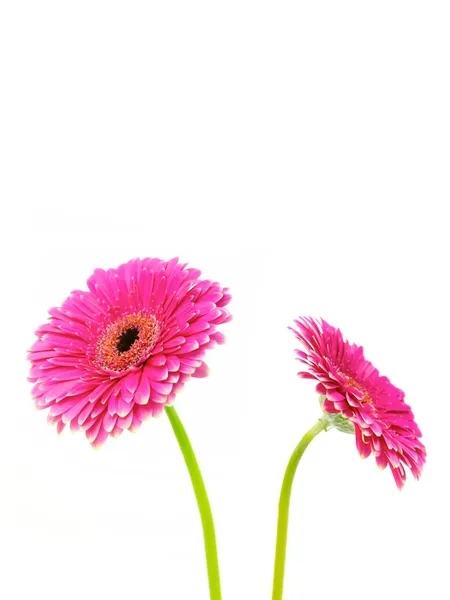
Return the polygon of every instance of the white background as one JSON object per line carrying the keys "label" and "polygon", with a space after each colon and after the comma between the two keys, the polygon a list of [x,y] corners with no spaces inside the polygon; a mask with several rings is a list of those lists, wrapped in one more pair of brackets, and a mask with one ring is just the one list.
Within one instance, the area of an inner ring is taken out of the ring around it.
{"label": "white background", "polygon": [[209,354],[210,378],[191,381],[175,404],[197,451],[215,513],[225,599],[270,599],[277,500],[284,467],[296,443],[319,415],[313,384],[296,378],[295,340],[286,328],[300,313],[321,316],[342,329],[350,340],[364,345],[367,357],[407,393],[430,453],[421,483],[410,478],[400,494],[389,472],[379,472],[373,459],[359,460],[352,437],[332,431],[316,439],[302,461],[293,490],[285,599],[448,599],[449,529],[448,373],[449,355],[449,248],[450,18],[448,1],[181,2],[5,1],[0,8],[1,244],[1,395],[0,596],[6,599],[208,599],[199,517],[187,473],[167,419],[162,417],[94,452],[82,435],[57,435],[31,403],[25,354],[49,307],[59,305],[73,288],[82,288],[94,267],[113,267],[136,256],[180,257],[232,289],[234,322],[223,327],[228,343]]}

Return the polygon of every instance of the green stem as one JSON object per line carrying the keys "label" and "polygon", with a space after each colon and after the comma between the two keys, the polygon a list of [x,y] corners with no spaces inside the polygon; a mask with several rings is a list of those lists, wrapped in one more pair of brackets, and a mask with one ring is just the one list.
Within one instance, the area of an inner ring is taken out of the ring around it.
{"label": "green stem", "polygon": [[295,449],[289,461],[282,484],[279,502],[276,549],[273,584],[272,600],[281,600],[283,593],[283,587],[287,539],[289,508],[292,486],[294,478],[299,462],[310,442],[323,430],[327,428],[327,420],[321,417],[317,422],[303,437]]}
{"label": "green stem", "polygon": [[221,600],[221,593],[219,569],[215,531],[212,513],[207,493],[197,460],[188,436],[173,406],[164,408],[167,414],[178,442],[188,469],[194,490],[202,522],[210,595],[210,600]]}

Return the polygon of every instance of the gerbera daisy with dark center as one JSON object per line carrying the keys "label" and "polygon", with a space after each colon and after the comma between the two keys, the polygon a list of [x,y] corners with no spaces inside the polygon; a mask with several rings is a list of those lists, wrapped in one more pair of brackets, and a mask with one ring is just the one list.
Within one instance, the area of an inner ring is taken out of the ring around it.
{"label": "gerbera daisy with dark center", "polygon": [[323,320],[318,321],[312,318],[300,318],[296,323],[297,329],[291,329],[306,349],[296,351],[299,360],[306,365],[308,370],[299,373],[300,377],[318,380],[316,391],[323,396],[323,408],[326,413],[341,415],[353,424],[358,451],[363,458],[373,454],[379,467],[383,469],[389,465],[399,490],[403,487],[406,477],[405,466],[409,468],[416,479],[420,476],[426,457],[425,447],[419,439],[421,435],[410,407],[405,403],[403,391],[393,385],[386,376],[380,376],[379,372],[364,356],[362,348],[345,340],[340,330],[333,327]]}
{"label": "gerbera daisy with dark center", "polygon": [[59,433],[68,424],[72,430],[83,430],[92,446],[100,446],[109,435],[118,436],[126,429],[137,430],[143,421],[162,412],[165,406],[170,405],[189,377],[205,377],[208,371],[203,359],[207,349],[225,340],[216,327],[232,319],[226,307],[231,295],[217,283],[200,279],[200,271],[179,263],[177,258],[167,261],[147,258],[142,260],[136,259],[111,270],[97,269],[87,282],[89,291],[73,291],[60,308],[50,309],[50,320],[36,331],[37,340],[29,351],[29,359],[32,363],[30,380],[34,383],[33,394],[38,409],[49,409],[48,420],[56,425]]}

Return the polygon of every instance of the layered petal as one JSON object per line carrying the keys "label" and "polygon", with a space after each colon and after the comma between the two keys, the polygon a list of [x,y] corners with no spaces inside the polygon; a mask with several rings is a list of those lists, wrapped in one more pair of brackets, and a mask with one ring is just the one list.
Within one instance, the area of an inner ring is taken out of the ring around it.
{"label": "layered petal", "polygon": [[50,319],[35,332],[37,337],[28,354],[31,365],[29,380],[34,384],[32,392],[37,408],[49,410],[49,420],[61,432],[67,423],[73,431],[81,429],[94,447],[102,445],[108,436],[117,437],[127,428],[135,432],[146,419],[160,414],[166,404],[171,404],[190,376],[205,377],[209,371],[203,360],[206,350],[223,342],[223,335],[216,328],[231,319],[227,306],[231,298],[228,290],[215,282],[200,279],[200,271],[183,265],[175,258],[167,262],[157,258],[133,259],[113,270],[96,269],[87,282],[88,291],[74,290],[60,307],[49,309]]}
{"label": "layered petal", "polygon": [[426,449],[420,440],[421,434],[410,407],[404,400],[404,392],[392,384],[387,377],[380,375],[378,370],[364,357],[363,348],[349,343],[343,336],[339,329],[333,327],[323,320],[316,320],[310,317],[303,317],[294,322],[296,326],[292,331],[306,350],[296,350],[297,359],[306,366],[308,370],[298,373],[303,378],[317,380],[316,391],[326,397],[322,408],[329,413],[339,413],[353,423],[355,431],[356,446],[360,455],[365,458],[373,453],[380,468],[390,467],[398,487],[402,488],[406,479],[406,465],[417,479],[426,460]]}

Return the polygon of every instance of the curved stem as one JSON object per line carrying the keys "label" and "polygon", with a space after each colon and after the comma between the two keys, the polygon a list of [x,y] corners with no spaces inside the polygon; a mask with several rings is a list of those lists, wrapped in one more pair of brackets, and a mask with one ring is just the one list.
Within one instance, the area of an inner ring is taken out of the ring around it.
{"label": "curved stem", "polygon": [[172,405],[171,407],[164,407],[178,442],[188,469],[194,490],[202,522],[209,585],[210,597],[211,600],[221,600],[221,592],[219,568],[214,523],[210,505],[207,493],[198,463],[190,441],[181,421]]}
{"label": "curved stem", "polygon": [[290,499],[293,481],[299,462],[310,442],[323,430],[327,427],[327,421],[322,416],[317,422],[303,437],[295,449],[289,461],[282,484],[279,502],[276,549],[273,584],[272,600],[282,600],[286,550]]}

